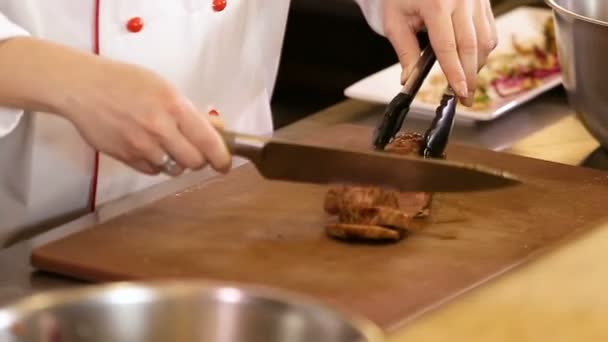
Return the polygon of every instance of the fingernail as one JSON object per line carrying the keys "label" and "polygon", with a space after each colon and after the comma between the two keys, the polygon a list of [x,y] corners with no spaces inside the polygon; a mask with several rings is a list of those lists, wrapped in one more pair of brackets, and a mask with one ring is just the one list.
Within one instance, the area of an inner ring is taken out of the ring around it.
{"label": "fingernail", "polygon": [[410,66],[403,68],[401,76],[401,84],[403,85],[406,83],[410,76],[414,68],[413,64],[412,66]]}
{"label": "fingernail", "polygon": [[229,153],[228,155],[229,157],[228,158],[225,162],[220,165],[222,166],[217,167],[216,170],[217,171],[223,174],[227,174],[232,168],[232,162],[233,164],[232,155],[231,157]]}
{"label": "fingernail", "polygon": [[471,107],[473,105],[475,93],[473,90],[473,92],[469,92],[467,97],[468,98],[464,99],[464,105],[468,107]]}
{"label": "fingernail", "polygon": [[224,121],[219,117],[211,116],[208,118],[211,124],[217,129],[224,129]]}
{"label": "fingernail", "polygon": [[404,85],[407,80],[409,73],[409,71],[408,70],[404,68],[402,71],[401,76],[401,85]]}
{"label": "fingernail", "polygon": [[467,85],[465,81],[461,81],[456,84],[454,89],[459,97],[464,98],[466,98],[468,95],[468,89]]}

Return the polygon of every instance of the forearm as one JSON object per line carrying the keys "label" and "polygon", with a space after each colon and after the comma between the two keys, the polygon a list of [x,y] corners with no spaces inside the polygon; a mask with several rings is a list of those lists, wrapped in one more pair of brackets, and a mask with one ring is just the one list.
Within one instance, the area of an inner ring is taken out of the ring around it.
{"label": "forearm", "polygon": [[89,77],[92,69],[102,64],[98,57],[74,49],[38,39],[27,37],[14,37],[0,43],[0,107],[17,108],[27,110],[44,111],[60,114],[83,84],[77,79],[85,79]]}

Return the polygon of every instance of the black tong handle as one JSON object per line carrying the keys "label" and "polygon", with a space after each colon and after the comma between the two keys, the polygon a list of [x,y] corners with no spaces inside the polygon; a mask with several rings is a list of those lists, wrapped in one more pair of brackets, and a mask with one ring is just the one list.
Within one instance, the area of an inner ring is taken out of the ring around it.
{"label": "black tong handle", "polygon": [[449,86],[443,96],[440,104],[436,111],[436,115],[425,135],[425,147],[422,152],[424,157],[439,158],[444,158],[444,154],[454,123],[456,108],[458,100],[453,91]]}
{"label": "black tong handle", "polygon": [[399,93],[389,104],[386,109],[381,122],[375,131],[373,141],[374,149],[383,150],[387,144],[388,144],[401,128],[404,120],[409,110],[410,105],[413,99],[411,95],[404,93]]}
{"label": "black tong handle", "polygon": [[416,65],[400,93],[395,96],[388,105],[384,113],[383,117],[374,134],[373,144],[376,149],[383,150],[384,148],[398,132],[401,128],[406,117],[410,109],[411,104],[423,83],[436,61],[436,57],[429,41],[426,33],[419,34],[419,40],[425,47]]}

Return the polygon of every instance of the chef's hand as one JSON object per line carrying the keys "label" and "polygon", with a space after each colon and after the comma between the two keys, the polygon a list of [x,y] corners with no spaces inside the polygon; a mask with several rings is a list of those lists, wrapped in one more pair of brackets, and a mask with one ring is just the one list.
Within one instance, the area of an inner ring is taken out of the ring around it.
{"label": "chef's hand", "polygon": [[206,114],[200,112],[170,84],[154,73],[141,67],[114,61],[39,39],[21,37],[0,41],[0,105],[29,110],[53,113],[64,117],[73,123],[87,142],[97,149],[147,174],[158,174],[161,170],[161,164],[166,154],[177,161],[176,175],[187,169],[200,169],[208,163],[217,170],[223,172],[229,169],[231,159],[226,146]]}
{"label": "chef's hand", "polygon": [[449,83],[461,99],[463,104],[468,106],[472,105],[477,81],[477,73],[483,67],[489,54],[497,45],[497,37],[494,19],[489,0],[384,0],[384,29],[386,37],[390,40],[396,51],[403,69],[401,80],[403,84],[420,56],[420,48],[416,36],[417,32],[425,26],[428,31],[432,47],[437,55],[437,59]]}
{"label": "chef's hand", "polygon": [[206,114],[199,112],[191,102],[171,85],[153,72],[133,65],[98,59],[98,66],[91,71],[83,73],[80,90],[62,110],[75,125],[86,140],[99,150],[147,174],[158,174],[165,155],[174,159],[178,165],[173,175],[178,175],[185,169],[197,170],[209,163],[218,171],[226,171],[229,167],[231,158],[227,149],[216,129]]}

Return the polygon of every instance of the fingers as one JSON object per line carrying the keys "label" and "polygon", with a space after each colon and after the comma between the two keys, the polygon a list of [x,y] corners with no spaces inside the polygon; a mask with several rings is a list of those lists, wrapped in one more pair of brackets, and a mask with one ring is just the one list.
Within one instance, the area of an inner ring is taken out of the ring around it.
{"label": "fingers", "polygon": [[176,161],[178,165],[184,168],[194,170],[198,170],[205,166],[206,160],[204,156],[194,143],[184,135],[176,125],[174,125],[169,128],[169,133],[161,139],[161,145],[166,153]]}
{"label": "fingers", "polygon": [[209,120],[213,127],[214,127],[217,129],[224,129],[225,125],[223,120],[219,117],[210,116],[209,119]]}
{"label": "fingers", "polygon": [[179,167],[173,168],[171,174],[175,176],[179,174],[185,169],[198,169],[204,166],[205,160],[202,154],[198,150],[178,129],[177,123],[172,115],[159,108],[156,113],[136,116],[134,122],[130,125],[124,122],[125,132],[121,135],[126,137],[128,144],[137,151],[132,159],[138,160],[143,159],[154,166],[161,171],[164,156],[167,155],[175,161]]}
{"label": "fingers", "polygon": [[490,54],[496,47],[498,43],[498,38],[496,29],[494,16],[490,4],[487,0],[477,1],[475,9],[474,22],[478,43],[478,71],[486,64],[487,59]]}
{"label": "fingers", "polygon": [[455,37],[457,44],[457,49],[462,67],[464,71],[468,93],[465,99],[461,97],[462,103],[466,106],[471,106],[473,103],[474,96],[477,85],[478,61],[478,44],[476,30],[473,19],[473,5],[469,2],[463,2],[462,6],[459,7],[453,15],[453,20]]}
{"label": "fingers", "polygon": [[[461,64],[454,30],[454,26],[451,12],[438,5],[426,7],[423,15],[425,19],[425,23],[428,31],[432,47],[435,52],[438,61],[448,81],[459,97],[464,98],[468,97],[468,87],[464,69]],[[439,4],[441,2],[433,2]]]}
{"label": "fingers", "polygon": [[161,166],[163,156],[167,154],[176,161],[181,168],[191,169],[196,170],[202,168],[205,164],[205,158],[195,145],[180,132],[177,123],[171,115],[167,113],[160,113],[152,117],[144,126],[147,130],[147,132],[157,144],[158,150],[146,154],[147,160],[157,165]]}
{"label": "fingers", "polygon": [[222,138],[214,125],[219,125],[220,129],[224,124],[218,119],[214,119],[213,125],[206,115],[199,113],[191,102],[187,101],[184,104],[184,110],[181,114],[177,116],[178,124],[179,129],[183,134],[202,154],[205,158],[212,166],[216,170],[222,172],[227,172],[230,168],[232,159],[228,150]]}
{"label": "fingers", "polygon": [[231,158],[219,133],[206,118],[207,114],[202,114],[172,85],[154,73],[142,68],[132,65],[117,63],[106,63],[98,76],[93,74],[95,81],[83,88],[87,89],[74,104],[81,107],[74,110],[91,114],[87,116],[70,115],[70,119],[87,142],[96,149],[146,174],[157,174],[161,171],[177,175],[188,169],[200,169],[209,161],[217,170],[228,170]]}
{"label": "fingers", "polygon": [[145,174],[150,175],[156,175],[160,173],[159,168],[155,165],[152,164],[146,160],[139,160],[129,164],[130,166],[139,171]]}
{"label": "fingers", "polygon": [[[147,174],[155,175],[161,172],[167,172],[172,176],[179,176],[184,170],[183,165],[188,165],[189,161],[194,159],[185,153],[194,153],[196,159],[198,154],[196,150],[175,152],[176,149],[181,149],[180,144],[184,144],[183,139],[176,138],[176,133],[168,130],[169,125],[168,123],[161,133],[150,133],[141,129],[138,131],[136,126],[130,133],[125,134],[132,151],[126,159],[127,164]],[[163,170],[164,163],[167,162],[166,158],[173,158],[177,164],[169,170]],[[178,144],[167,144],[163,142],[172,139],[177,139]],[[204,160],[200,161],[196,160],[201,164],[200,168],[204,164]]]}
{"label": "fingers", "polygon": [[401,84],[405,84],[406,81],[420,56],[421,52],[414,28],[407,24],[403,17],[394,12],[387,13],[386,32],[387,39],[389,40],[394,48],[402,67]]}
{"label": "fingers", "polygon": [[[131,167],[147,175],[156,175],[160,173],[161,169],[162,157],[165,153],[156,140],[151,136],[137,126],[124,127],[123,135],[113,138],[113,144],[124,146],[120,151],[103,151],[120,160]],[[180,166],[173,175],[177,177],[183,170]]]}
{"label": "fingers", "polygon": [[223,123],[219,119],[215,119],[213,124],[202,114],[198,112],[190,102],[184,99],[171,109],[171,113],[163,112],[140,119],[130,131],[124,132],[123,136],[127,136],[128,143],[133,151],[131,158],[124,158],[128,164],[147,174],[161,172],[165,156],[172,158],[178,165],[172,168],[171,175],[176,176],[182,173],[186,169],[199,170],[209,162],[217,171],[224,172],[230,170],[231,157],[222,139],[214,126],[222,127]]}

